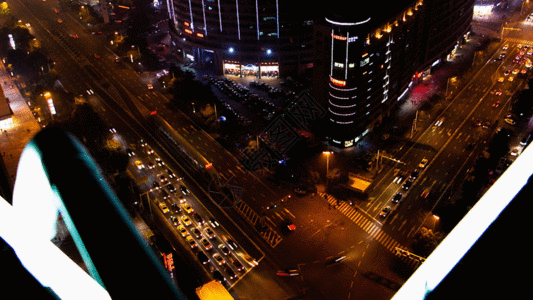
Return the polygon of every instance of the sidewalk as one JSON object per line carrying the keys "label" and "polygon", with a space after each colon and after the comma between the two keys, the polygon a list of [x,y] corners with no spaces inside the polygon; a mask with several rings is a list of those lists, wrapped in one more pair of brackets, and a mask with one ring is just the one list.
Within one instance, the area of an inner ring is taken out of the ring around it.
{"label": "sidewalk", "polygon": [[0,83],[7,101],[9,98],[9,104],[13,113],[13,127],[9,128],[4,128],[0,134],[0,146],[2,158],[6,167],[7,174],[11,189],[13,189],[19,160],[24,147],[31,138],[41,129],[38,122],[34,117],[24,98],[6,71],[4,64],[0,62]]}

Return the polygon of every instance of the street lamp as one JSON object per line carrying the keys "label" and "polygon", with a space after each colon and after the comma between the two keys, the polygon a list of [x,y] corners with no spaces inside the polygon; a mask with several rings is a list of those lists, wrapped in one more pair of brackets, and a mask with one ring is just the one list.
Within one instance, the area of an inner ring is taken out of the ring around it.
{"label": "street lamp", "polygon": [[329,176],[328,178],[329,170],[329,158],[332,153],[333,155],[333,152],[331,151],[323,151],[323,155],[324,153],[326,156],[327,165],[326,176],[326,189],[328,188],[329,182]]}

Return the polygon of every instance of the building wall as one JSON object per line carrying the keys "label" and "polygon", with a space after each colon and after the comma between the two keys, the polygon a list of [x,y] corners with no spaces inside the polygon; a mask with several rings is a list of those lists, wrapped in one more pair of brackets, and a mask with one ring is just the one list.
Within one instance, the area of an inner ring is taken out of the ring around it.
{"label": "building wall", "polygon": [[[445,56],[462,40],[463,36],[469,30],[473,12],[474,0],[453,0],[449,1],[427,0],[417,0],[405,6],[392,17],[376,23],[375,16],[357,16],[348,21],[346,16],[334,15],[327,19],[332,31],[328,96],[328,113],[329,131],[327,135],[331,144],[340,147],[351,147],[386,116],[398,107],[412,80],[428,69],[438,60],[445,61]],[[361,20],[370,20],[363,24]]]}
{"label": "building wall", "polygon": [[174,0],[174,9],[173,14],[179,36],[178,42],[185,58],[204,66],[208,63],[213,65],[215,71],[222,73],[224,62],[229,62],[242,70],[242,66],[251,65],[267,65],[274,69],[278,66],[281,73],[289,73],[293,70],[305,70],[312,62],[312,18],[307,12],[295,13],[299,9],[291,1],[271,0],[236,0],[230,1],[208,0]]}

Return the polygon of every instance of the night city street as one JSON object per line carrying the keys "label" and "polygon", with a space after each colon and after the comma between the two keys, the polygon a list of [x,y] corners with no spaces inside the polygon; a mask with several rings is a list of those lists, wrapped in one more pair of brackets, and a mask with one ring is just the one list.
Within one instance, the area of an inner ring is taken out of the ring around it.
{"label": "night city street", "polygon": [[[86,147],[129,216],[143,243],[150,246],[175,287],[188,299],[383,299],[392,299],[456,225],[525,150],[533,132],[533,108],[528,101],[533,52],[533,5],[528,1],[489,1],[453,0],[445,9],[436,0],[400,1],[387,12],[344,16],[320,11],[324,3],[288,21],[299,8],[251,1],[230,5],[212,1],[115,1],[9,0],[2,3],[0,80],[3,92],[0,141],[5,179],[2,197],[11,201],[19,161],[25,145],[41,130],[50,127],[72,132]],[[74,248],[67,221],[57,221],[58,234],[52,241],[90,276],[94,276],[82,250]],[[128,249],[107,249],[112,256]],[[431,11],[441,11],[434,23]]]}

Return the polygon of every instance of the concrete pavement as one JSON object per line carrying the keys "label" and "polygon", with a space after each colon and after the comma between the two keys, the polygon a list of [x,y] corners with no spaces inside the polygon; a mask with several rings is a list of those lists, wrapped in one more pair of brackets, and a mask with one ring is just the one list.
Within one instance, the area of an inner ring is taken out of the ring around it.
{"label": "concrete pavement", "polygon": [[41,128],[38,122],[35,118],[26,101],[14,83],[11,77],[6,70],[4,64],[0,62],[0,83],[5,95],[6,99],[9,99],[9,104],[13,112],[13,126],[10,128],[3,128],[0,134],[0,148],[2,156],[8,175],[8,180],[10,184],[11,190],[13,190],[18,164],[22,152],[25,146],[28,142]]}

